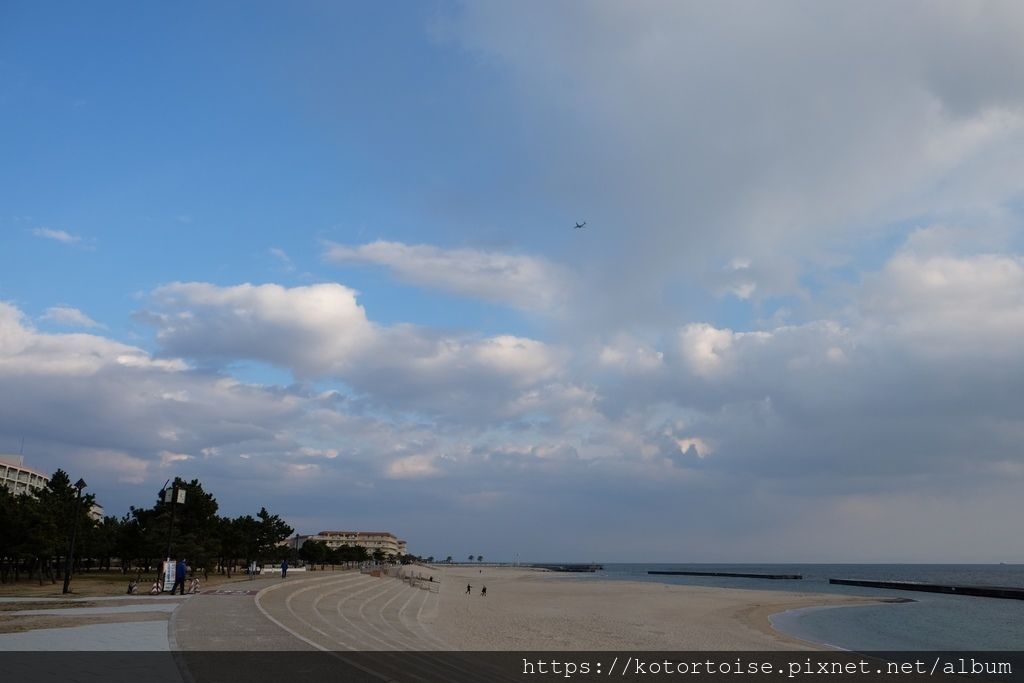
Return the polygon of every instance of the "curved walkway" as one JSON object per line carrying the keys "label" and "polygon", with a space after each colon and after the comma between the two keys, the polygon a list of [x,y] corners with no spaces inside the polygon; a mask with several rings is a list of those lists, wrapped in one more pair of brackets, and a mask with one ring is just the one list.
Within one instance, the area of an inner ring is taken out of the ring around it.
{"label": "curved walkway", "polygon": [[189,600],[173,614],[170,626],[171,649],[189,651],[256,651],[277,650],[360,651],[407,651],[452,650],[450,646],[432,633],[430,622],[437,613],[439,594],[412,586],[396,578],[371,576],[354,571],[337,571],[285,579],[273,578],[227,584],[220,590],[205,591]]}
{"label": "curved walkway", "polygon": [[323,577],[293,581],[281,581],[260,591],[255,600],[256,607],[265,617],[292,636],[318,650],[367,651],[397,650],[404,651],[447,650],[451,648],[431,634],[424,622],[424,616],[436,613],[438,594],[412,587],[396,578],[375,577],[355,572],[345,572]]}

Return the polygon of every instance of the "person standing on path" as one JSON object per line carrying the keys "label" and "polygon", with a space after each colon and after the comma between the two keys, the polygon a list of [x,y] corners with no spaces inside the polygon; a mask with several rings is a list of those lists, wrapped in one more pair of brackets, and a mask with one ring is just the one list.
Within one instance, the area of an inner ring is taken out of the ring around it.
{"label": "person standing on path", "polygon": [[180,594],[185,595],[185,581],[187,570],[187,565],[184,558],[180,558],[177,562],[175,568],[175,579],[172,588],[171,595],[174,595],[176,590],[180,587]]}
{"label": "person standing on path", "polygon": [[286,558],[281,562],[281,574],[283,580],[286,576],[288,568],[288,562]]}

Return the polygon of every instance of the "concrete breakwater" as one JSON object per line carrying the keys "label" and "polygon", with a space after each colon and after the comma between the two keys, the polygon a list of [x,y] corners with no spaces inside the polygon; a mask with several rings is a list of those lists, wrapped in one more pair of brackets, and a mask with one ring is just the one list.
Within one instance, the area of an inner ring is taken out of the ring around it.
{"label": "concrete breakwater", "polygon": [[878,581],[854,579],[829,579],[829,584],[858,586],[889,589],[987,597],[1024,600],[1024,588],[989,586],[973,586],[934,584],[896,581]]}
{"label": "concrete breakwater", "polygon": [[804,578],[799,574],[768,574],[746,573],[714,572],[682,571],[659,571],[651,570],[647,572],[650,575],[679,575],[698,576],[731,577],[780,580],[784,579],[797,580]]}
{"label": "concrete breakwater", "polygon": [[544,569],[557,572],[587,572],[592,573],[603,569],[603,565],[597,564],[530,564],[526,566],[537,569]]}

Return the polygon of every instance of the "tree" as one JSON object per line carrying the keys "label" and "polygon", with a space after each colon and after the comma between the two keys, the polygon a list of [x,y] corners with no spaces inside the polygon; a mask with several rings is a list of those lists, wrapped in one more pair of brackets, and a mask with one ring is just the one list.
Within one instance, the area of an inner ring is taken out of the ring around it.
{"label": "tree", "polygon": [[471,562],[474,560],[474,555],[469,555],[468,557],[468,561]]}
{"label": "tree", "polygon": [[[95,503],[95,497],[91,494],[81,495],[78,489],[72,485],[69,475],[59,468],[51,477],[46,486],[34,496],[25,501],[30,507],[36,507],[36,537],[30,542],[38,571],[41,585],[44,562],[51,581],[55,581],[52,569],[52,560],[59,557],[66,557],[72,534],[76,528],[84,536],[95,523],[88,513]],[[34,506],[29,500],[35,501],[38,505]]]}
{"label": "tree", "polygon": [[[245,523],[245,518],[230,519],[222,516],[217,522],[218,534],[220,549],[219,553],[220,561],[220,566],[229,578],[232,570],[236,565],[237,559],[246,555],[247,550],[246,537],[247,529]],[[250,516],[246,518],[254,522]]]}
{"label": "tree", "polygon": [[114,555],[121,559],[122,572],[127,573],[133,567],[139,564],[139,560],[142,556],[142,532],[138,521],[132,513],[134,509],[133,507],[130,512],[121,518],[119,522],[115,543]]}
{"label": "tree", "polygon": [[280,543],[288,538],[294,530],[291,526],[287,525],[279,516],[271,514],[262,506],[257,516],[258,522],[257,532],[258,550],[258,555],[261,559],[268,556],[274,556],[279,554]]}
{"label": "tree", "polygon": [[[155,534],[163,533],[164,538],[156,557],[163,557],[167,552],[167,541],[171,539],[171,554],[177,558],[185,557],[194,571],[197,567],[202,568],[208,577],[209,568],[220,551],[217,533],[220,527],[217,514],[219,506],[213,495],[205,491],[197,478],[188,483],[177,477],[173,483],[174,489],[185,491],[185,503],[167,503],[159,496],[153,509],[154,517],[151,523]],[[173,516],[173,533],[171,529],[172,505],[174,505]]]}
{"label": "tree", "polygon": [[482,555],[478,555],[477,557],[477,561],[480,562],[482,562],[484,558],[483,557]]}
{"label": "tree", "polygon": [[307,540],[299,549],[299,557],[305,562],[309,564],[319,564],[323,567],[331,553],[330,549],[324,541]]}
{"label": "tree", "polygon": [[112,557],[116,556],[120,531],[121,521],[116,516],[107,516],[82,534],[81,546],[81,553],[87,566],[90,567],[93,559],[97,561],[99,569],[110,569]]}

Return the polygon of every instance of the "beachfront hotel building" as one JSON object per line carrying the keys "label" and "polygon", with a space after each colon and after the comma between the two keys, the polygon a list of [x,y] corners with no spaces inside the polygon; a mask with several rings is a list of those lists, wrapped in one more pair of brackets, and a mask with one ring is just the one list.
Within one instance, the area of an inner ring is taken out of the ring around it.
{"label": "beachfront hotel building", "polygon": [[324,542],[331,550],[344,546],[360,546],[367,549],[371,554],[378,549],[387,555],[407,555],[407,546],[406,541],[399,539],[393,534],[389,532],[344,531],[322,531],[317,534],[303,536],[298,534],[288,541],[297,550],[307,541],[317,541]]}
{"label": "beachfront hotel building", "polygon": [[34,494],[44,488],[49,481],[49,476],[25,466],[23,457],[19,455],[0,455],[0,484],[16,495],[27,493]]}

